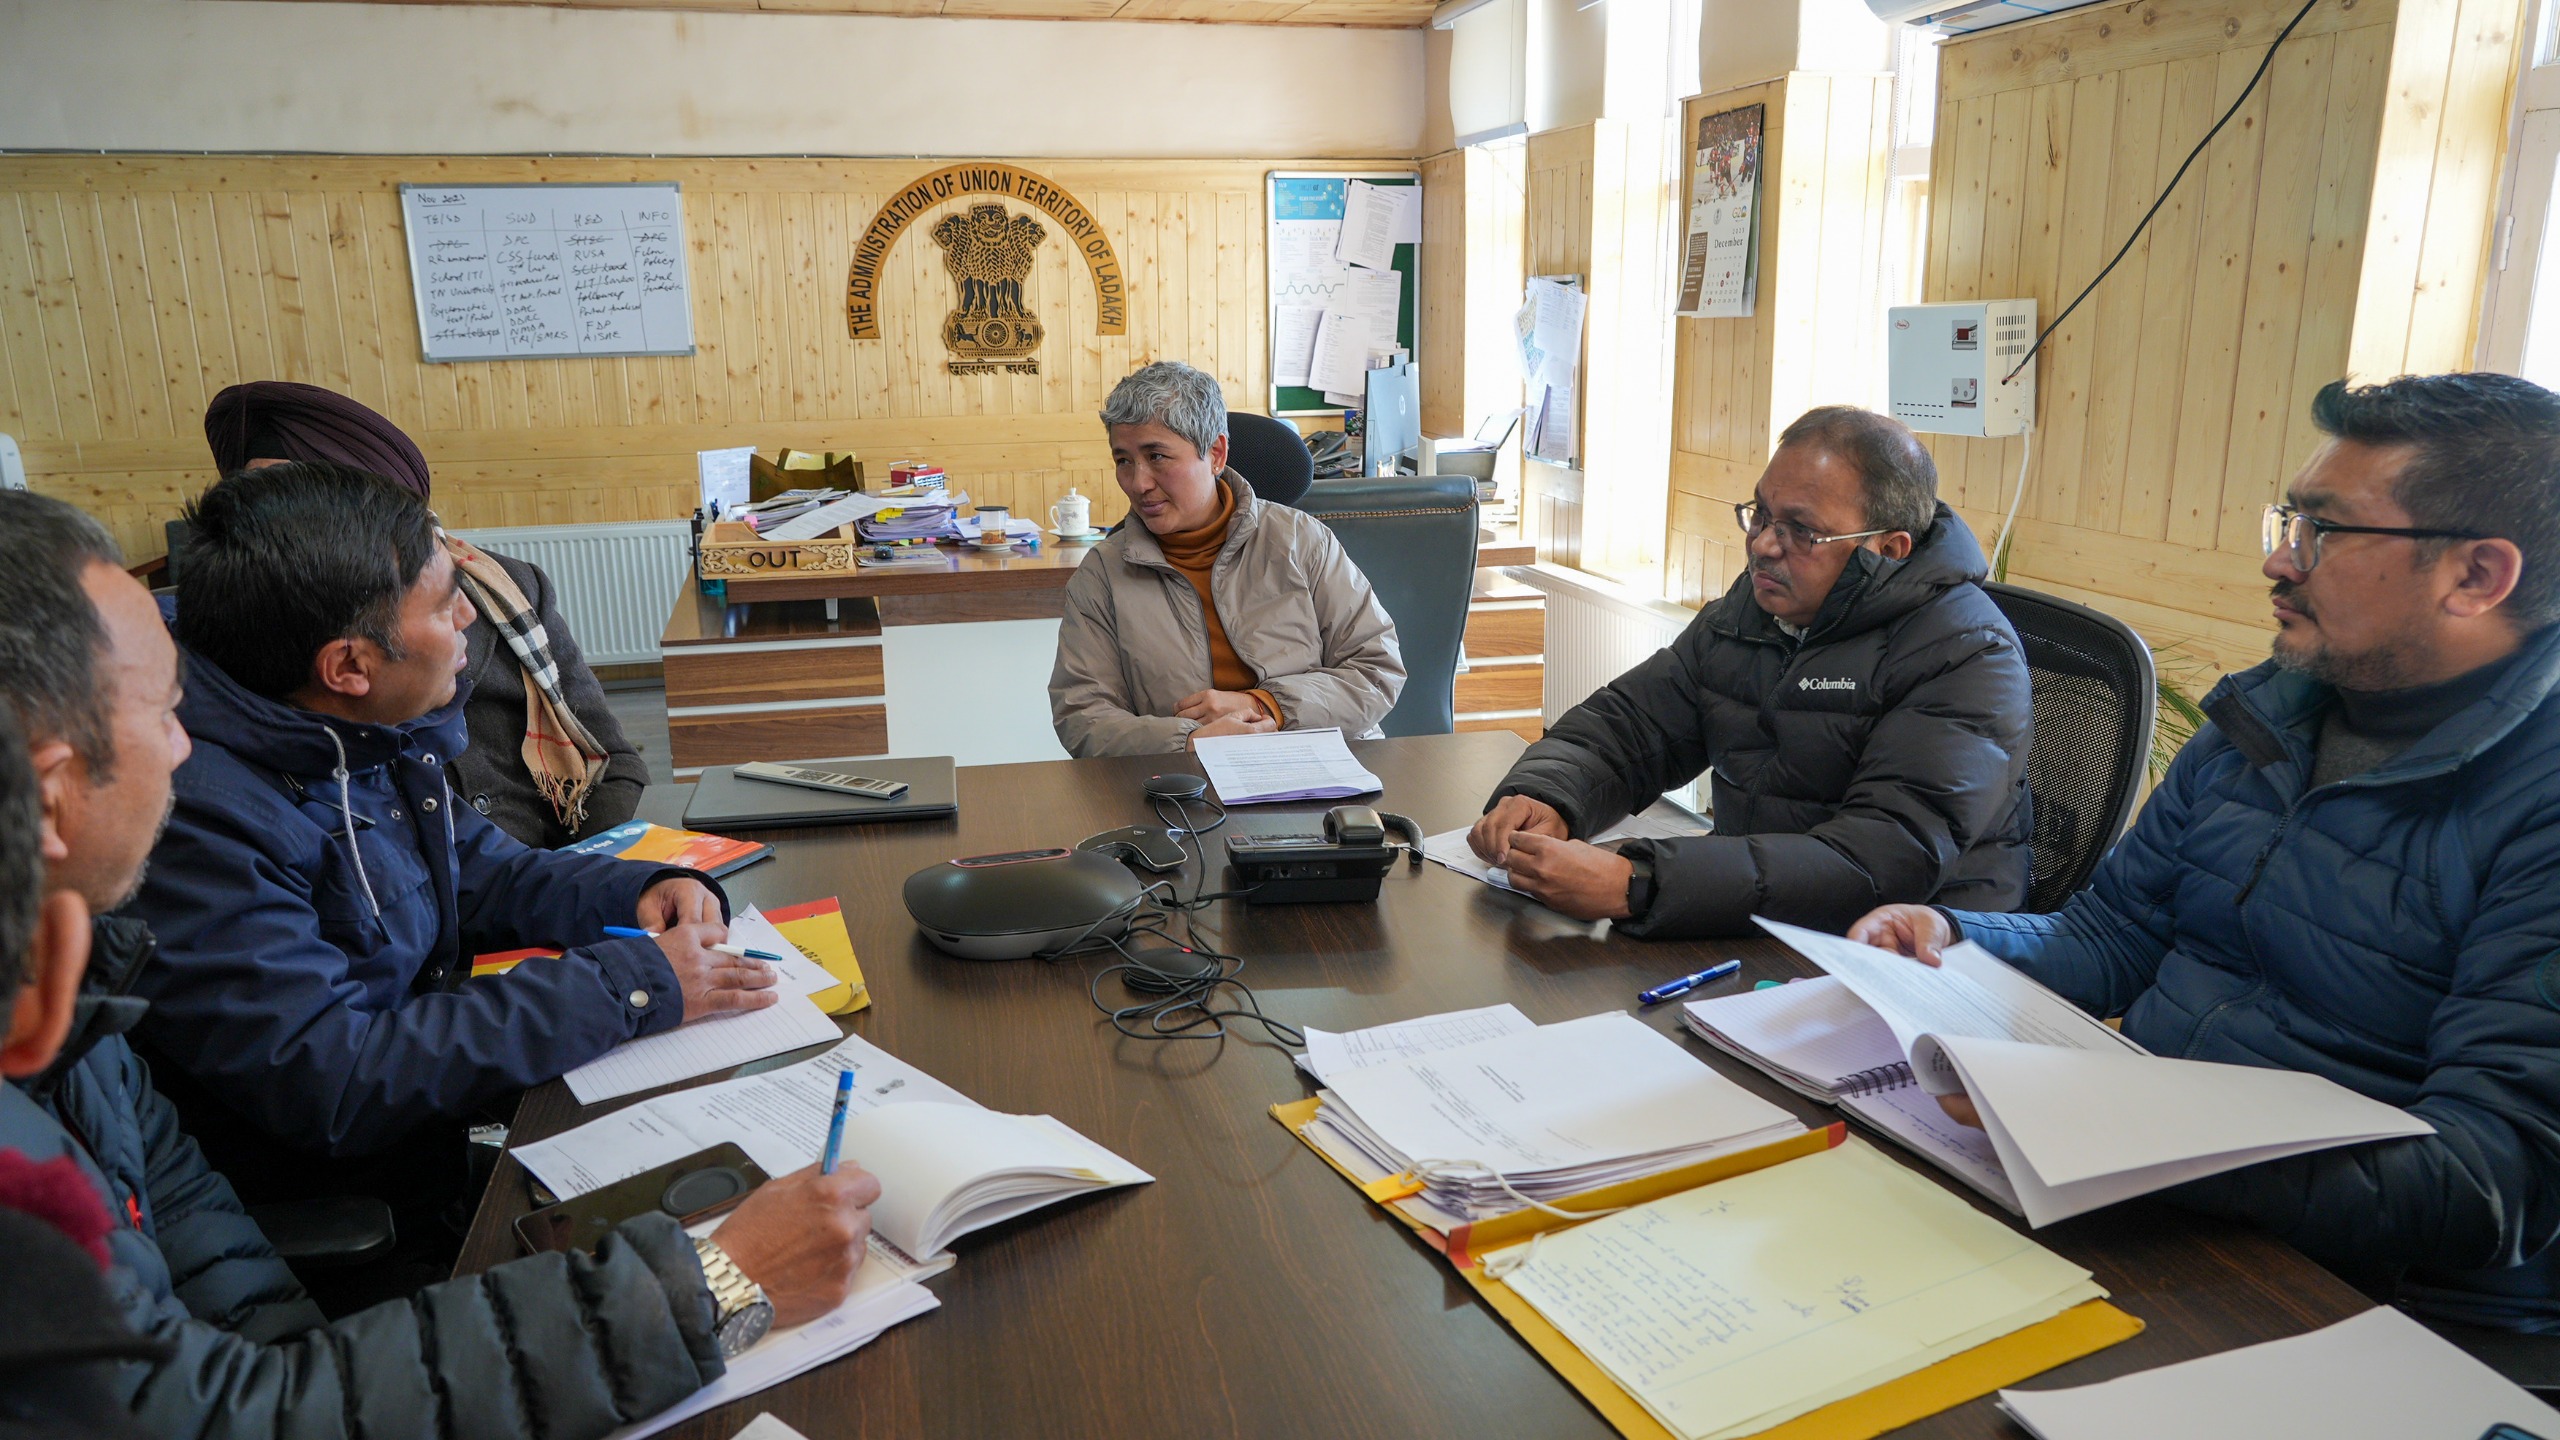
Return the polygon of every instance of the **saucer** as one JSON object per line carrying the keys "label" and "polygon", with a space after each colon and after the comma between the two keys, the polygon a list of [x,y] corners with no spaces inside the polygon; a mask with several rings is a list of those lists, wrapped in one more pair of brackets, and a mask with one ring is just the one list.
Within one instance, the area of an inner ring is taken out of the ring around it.
{"label": "saucer", "polygon": [[1084,530],[1072,532],[1052,529],[1049,533],[1061,541],[1078,542],[1097,540],[1105,534],[1103,530],[1090,527]]}
{"label": "saucer", "polygon": [[984,551],[1010,550],[1021,542],[1008,538],[991,543],[981,539],[969,542],[974,548]]}

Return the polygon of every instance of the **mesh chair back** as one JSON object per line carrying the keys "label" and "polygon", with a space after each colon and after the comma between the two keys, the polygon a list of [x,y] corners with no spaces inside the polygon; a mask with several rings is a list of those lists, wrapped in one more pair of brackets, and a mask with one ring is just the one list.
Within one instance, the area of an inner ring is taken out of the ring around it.
{"label": "mesh chair back", "polygon": [[2019,635],[2032,680],[2034,732],[2027,764],[2033,810],[2033,858],[2025,912],[2054,911],[2084,885],[2130,819],[2151,746],[2157,704],[2152,657],[2142,638],[2123,622],[2090,608],[2014,585],[1994,582],[1983,585]]}

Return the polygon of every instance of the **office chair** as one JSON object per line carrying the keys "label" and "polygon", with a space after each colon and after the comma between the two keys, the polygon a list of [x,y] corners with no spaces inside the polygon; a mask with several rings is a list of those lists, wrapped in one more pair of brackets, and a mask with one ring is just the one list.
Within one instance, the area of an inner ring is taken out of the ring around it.
{"label": "office chair", "polygon": [[1461,476],[1338,478],[1310,487],[1296,507],[1330,525],[1354,563],[1360,567],[1395,625],[1408,679],[1397,704],[1380,724],[1387,736],[1446,734],[1454,730],[1454,687],[1476,567],[1477,498],[1473,481]]}
{"label": "office chair", "polygon": [[1248,412],[1229,412],[1229,463],[1246,481],[1261,500],[1296,507],[1313,480],[1314,463],[1307,445],[1294,427],[1281,420]]}
{"label": "office chair", "polygon": [[2018,633],[2031,675],[2034,729],[2028,760],[2028,782],[2033,810],[2033,854],[2025,912],[2049,914],[2080,889],[2129,821],[2149,759],[2157,705],[2152,657],[2142,638],[2120,620],[2081,605],[2015,585],[1986,581],[1984,587]]}

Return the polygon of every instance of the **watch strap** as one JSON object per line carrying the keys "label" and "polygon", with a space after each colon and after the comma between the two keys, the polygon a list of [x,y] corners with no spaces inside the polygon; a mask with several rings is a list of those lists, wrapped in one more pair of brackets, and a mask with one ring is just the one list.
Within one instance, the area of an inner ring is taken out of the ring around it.
{"label": "watch strap", "polygon": [[694,1243],[705,1280],[715,1302],[717,1322],[724,1323],[750,1306],[767,1302],[761,1287],[744,1273],[716,1242],[707,1238],[695,1238]]}

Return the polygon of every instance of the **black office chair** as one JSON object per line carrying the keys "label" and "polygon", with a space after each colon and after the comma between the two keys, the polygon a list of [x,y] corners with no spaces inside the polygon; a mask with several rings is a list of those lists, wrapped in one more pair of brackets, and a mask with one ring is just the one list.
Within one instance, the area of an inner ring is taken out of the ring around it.
{"label": "black office chair", "polygon": [[1476,567],[1477,499],[1474,483],[1463,475],[1379,478],[1348,477],[1311,486],[1296,507],[1325,521],[1366,576],[1395,625],[1408,680],[1398,702],[1380,724],[1388,736],[1447,734],[1454,730],[1454,687]]}
{"label": "black office chair", "polygon": [[2122,621],[2087,607],[2018,586],[1993,581],[1983,586],[2019,634],[2032,681],[2034,732],[2028,759],[2028,782],[2033,808],[2033,855],[2025,912],[2050,913],[2081,889],[2130,819],[2151,750],[2157,703],[2152,657],[2143,639]]}
{"label": "black office chair", "polygon": [[1294,427],[1283,421],[1251,412],[1229,412],[1229,463],[1264,501],[1296,507],[1313,481],[1314,463],[1306,443]]}

